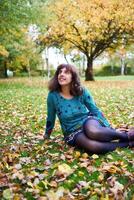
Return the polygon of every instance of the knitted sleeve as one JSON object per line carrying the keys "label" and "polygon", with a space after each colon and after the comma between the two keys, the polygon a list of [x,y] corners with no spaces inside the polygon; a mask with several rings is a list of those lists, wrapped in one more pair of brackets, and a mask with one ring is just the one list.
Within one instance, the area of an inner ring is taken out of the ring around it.
{"label": "knitted sleeve", "polygon": [[47,115],[46,124],[45,135],[50,136],[51,133],[53,129],[55,124],[56,113],[55,104],[54,106],[54,101],[53,97],[54,98],[52,93],[50,91],[47,98]]}
{"label": "knitted sleeve", "polygon": [[88,109],[90,114],[94,116],[98,117],[99,120],[102,121],[103,124],[105,124],[105,126],[110,127],[110,124],[109,123],[102,112],[97,106],[90,92],[86,89],[84,89],[84,101],[87,108]]}

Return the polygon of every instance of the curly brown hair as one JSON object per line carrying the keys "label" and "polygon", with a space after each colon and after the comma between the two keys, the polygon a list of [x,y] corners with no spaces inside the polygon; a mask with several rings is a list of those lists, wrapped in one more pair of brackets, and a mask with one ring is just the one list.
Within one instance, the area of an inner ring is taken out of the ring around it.
{"label": "curly brown hair", "polygon": [[66,68],[68,72],[69,70],[72,75],[72,79],[70,91],[70,94],[74,96],[78,96],[82,95],[83,91],[83,89],[81,85],[79,76],[76,69],[73,65],[67,64],[62,64],[58,66],[53,78],[49,81],[48,87],[49,91],[56,91],[60,92],[61,91],[61,87],[58,81],[58,76],[61,69]]}

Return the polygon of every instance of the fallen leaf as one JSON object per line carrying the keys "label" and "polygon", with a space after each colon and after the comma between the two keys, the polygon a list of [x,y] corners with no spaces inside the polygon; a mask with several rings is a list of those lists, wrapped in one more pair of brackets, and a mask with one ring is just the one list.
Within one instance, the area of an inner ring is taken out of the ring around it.
{"label": "fallen leaf", "polygon": [[3,187],[8,186],[8,179],[6,175],[4,174],[0,174],[0,187]]}
{"label": "fallen leaf", "polygon": [[59,187],[57,191],[55,192],[52,190],[47,191],[46,194],[47,198],[50,200],[60,200],[61,196],[62,198],[65,191],[66,190],[62,187]]}
{"label": "fallen leaf", "polygon": [[5,189],[3,192],[3,198],[5,198],[7,200],[11,200],[13,198],[13,194],[11,190],[9,189]]}
{"label": "fallen leaf", "polygon": [[86,153],[83,153],[82,156],[82,158],[86,159],[90,156]]}
{"label": "fallen leaf", "polygon": [[74,159],[75,157],[76,159],[80,157],[81,153],[79,151],[75,151],[74,155]]}
{"label": "fallen leaf", "polygon": [[70,166],[64,163],[58,166],[58,173],[65,176],[68,176],[73,173],[74,170],[73,169],[72,170]]}
{"label": "fallen leaf", "polygon": [[100,157],[96,154],[92,154],[94,155],[90,156],[94,159],[98,159]]}

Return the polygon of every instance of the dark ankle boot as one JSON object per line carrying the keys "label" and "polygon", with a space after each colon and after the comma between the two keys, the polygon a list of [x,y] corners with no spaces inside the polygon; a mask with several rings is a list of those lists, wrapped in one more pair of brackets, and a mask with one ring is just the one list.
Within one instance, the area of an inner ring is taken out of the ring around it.
{"label": "dark ankle boot", "polygon": [[130,129],[127,134],[128,134],[128,137],[129,141],[134,141],[134,127]]}
{"label": "dark ankle boot", "polygon": [[134,147],[134,141],[129,141],[129,147],[132,147],[130,148]]}

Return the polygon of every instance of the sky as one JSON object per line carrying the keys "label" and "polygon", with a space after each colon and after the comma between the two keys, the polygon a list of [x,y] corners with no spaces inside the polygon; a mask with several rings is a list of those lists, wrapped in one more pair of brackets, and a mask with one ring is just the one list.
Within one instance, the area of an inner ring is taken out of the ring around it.
{"label": "sky", "polygon": [[[49,64],[53,66],[55,68],[57,68],[58,65],[63,63],[67,63],[67,62],[64,57],[64,55],[60,53],[58,49],[54,48],[50,47],[52,48],[49,48],[47,52],[45,51],[43,52],[42,57],[45,63],[46,56],[48,58]],[[101,66],[99,65],[104,64],[109,60],[105,57],[99,57],[101,58],[97,58],[94,62],[94,66]],[[72,62],[71,58],[72,57],[68,55],[67,58],[68,62],[71,64],[76,64]]]}
{"label": "sky", "polygon": [[[42,56],[44,63],[44,68],[46,64],[45,65],[46,58],[47,56],[48,60],[49,65],[51,65],[56,69],[58,65],[63,63],[67,63],[67,62],[64,57],[64,55],[60,53],[60,52],[57,48],[53,47],[52,47],[47,50],[49,51],[44,50],[42,54]],[[35,24],[33,24],[29,26],[29,30],[28,32],[32,39],[35,40],[37,39],[40,34],[40,32],[38,28]],[[101,56],[101,57],[96,59],[94,62],[94,67],[99,66],[102,64],[105,64],[108,60],[109,59],[105,57],[107,56]],[[68,55],[67,57],[66,55],[68,62],[68,63],[73,64],[75,65],[76,64],[72,62],[71,58],[72,57]],[[76,53],[76,49],[75,52],[73,53]],[[86,66],[86,63],[85,64]]]}

